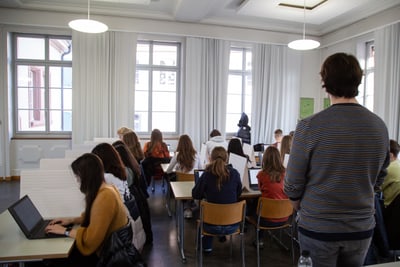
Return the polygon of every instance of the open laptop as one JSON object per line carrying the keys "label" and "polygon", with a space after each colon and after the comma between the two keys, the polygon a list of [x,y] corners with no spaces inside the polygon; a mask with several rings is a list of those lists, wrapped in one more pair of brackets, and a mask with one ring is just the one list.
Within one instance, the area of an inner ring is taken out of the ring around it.
{"label": "open laptop", "polygon": [[204,169],[195,169],[194,172],[194,180],[196,185],[199,180],[204,171]]}
{"label": "open laptop", "polygon": [[66,237],[63,235],[45,233],[45,229],[51,220],[44,220],[43,218],[29,197],[26,195],[10,206],[8,210],[22,231],[28,239],[39,239],[59,237]]}
{"label": "open laptop", "polygon": [[249,186],[251,190],[259,190],[258,185],[258,181],[257,176],[258,172],[262,169],[258,168],[249,168],[248,171]]}

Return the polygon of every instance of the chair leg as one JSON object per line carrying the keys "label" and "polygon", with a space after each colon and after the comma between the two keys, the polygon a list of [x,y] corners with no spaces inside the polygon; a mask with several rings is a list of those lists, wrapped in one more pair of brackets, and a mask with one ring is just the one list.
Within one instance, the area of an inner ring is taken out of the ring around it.
{"label": "chair leg", "polygon": [[257,266],[260,267],[260,254],[259,239],[259,233],[260,229],[257,228],[256,231],[256,242],[257,258]]}
{"label": "chair leg", "polygon": [[240,234],[241,242],[241,246],[240,250],[241,248],[242,260],[242,266],[245,267],[245,251],[244,242],[243,233]]}
{"label": "chair leg", "polygon": [[200,247],[199,254],[200,255],[199,260],[200,258],[199,266],[202,267],[203,265],[203,244],[202,246],[203,240],[202,242],[203,238],[203,235],[201,234],[199,234],[200,238],[199,243],[200,243]]}

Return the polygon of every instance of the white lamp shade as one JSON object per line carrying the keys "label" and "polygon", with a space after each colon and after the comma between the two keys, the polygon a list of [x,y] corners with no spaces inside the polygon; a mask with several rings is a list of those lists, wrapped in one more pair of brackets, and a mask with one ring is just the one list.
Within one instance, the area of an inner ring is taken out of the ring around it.
{"label": "white lamp shade", "polygon": [[73,29],[77,31],[88,33],[100,33],[104,32],[108,30],[108,26],[98,21],[89,19],[79,19],[71,21],[70,21],[68,25]]}
{"label": "white lamp shade", "polygon": [[314,49],[320,46],[320,43],[317,41],[309,39],[301,39],[290,42],[288,45],[288,47],[295,50],[309,50]]}

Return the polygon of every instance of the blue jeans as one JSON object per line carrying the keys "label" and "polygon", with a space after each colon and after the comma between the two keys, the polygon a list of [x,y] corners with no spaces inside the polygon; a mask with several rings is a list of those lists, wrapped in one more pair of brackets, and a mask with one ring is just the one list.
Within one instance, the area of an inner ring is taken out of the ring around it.
{"label": "blue jeans", "polygon": [[[265,227],[276,227],[284,225],[287,221],[281,222],[275,222],[269,221],[263,218],[260,218],[260,226]],[[264,230],[260,230],[259,233],[259,237],[261,240],[264,236]]]}
{"label": "blue jeans", "polygon": [[[222,236],[231,234],[236,231],[239,227],[239,224],[235,224],[226,226],[214,225],[208,224],[204,224],[203,227],[204,231],[208,232],[209,233]],[[204,236],[202,241],[203,243],[203,249],[212,249],[213,236]]]}
{"label": "blue jeans", "polygon": [[306,250],[310,251],[313,263],[313,267],[350,267],[363,266],[364,260],[371,242],[372,237],[365,239],[361,240],[339,241],[322,241],[311,238],[299,232],[298,235],[301,251]]}

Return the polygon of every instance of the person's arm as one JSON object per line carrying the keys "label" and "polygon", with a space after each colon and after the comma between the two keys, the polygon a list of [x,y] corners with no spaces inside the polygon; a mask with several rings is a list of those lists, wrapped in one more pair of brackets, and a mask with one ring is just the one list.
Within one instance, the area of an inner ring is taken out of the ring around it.
{"label": "person's arm", "polygon": [[173,172],[175,167],[177,163],[177,154],[179,153],[175,153],[170,162],[168,167],[166,171],[167,174],[168,172],[168,174]]}
{"label": "person's arm", "polygon": [[207,173],[205,172],[204,172],[199,179],[199,180],[195,185],[192,190],[192,197],[195,199],[197,199],[201,200],[201,199],[205,198],[205,192],[206,184],[205,182]]}

